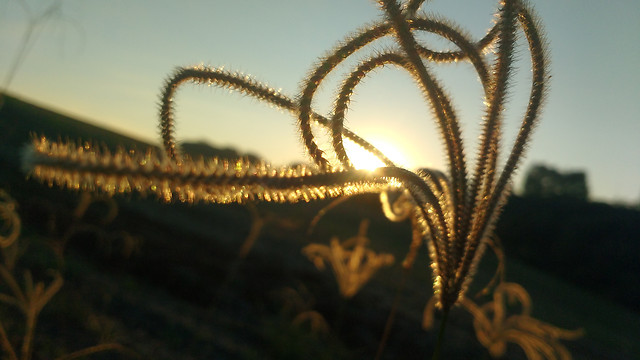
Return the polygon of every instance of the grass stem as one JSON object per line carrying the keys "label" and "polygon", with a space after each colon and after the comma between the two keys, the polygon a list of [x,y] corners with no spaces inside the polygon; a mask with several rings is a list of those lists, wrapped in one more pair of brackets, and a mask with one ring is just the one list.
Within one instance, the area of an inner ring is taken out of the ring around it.
{"label": "grass stem", "polygon": [[408,276],[408,272],[409,271],[405,270],[402,277],[397,289],[391,309],[387,319],[383,333],[379,345],[376,355],[375,360],[380,360],[389,337],[395,317],[400,301],[406,280]]}
{"label": "grass stem", "polygon": [[340,296],[340,302],[338,308],[334,325],[335,329],[335,333],[337,337],[339,337],[341,332],[344,320],[348,299],[342,296]]}
{"label": "grass stem", "polygon": [[443,318],[442,318],[435,349],[432,358],[432,360],[439,360],[444,337],[444,333],[449,312],[449,309],[445,309],[443,313]]}

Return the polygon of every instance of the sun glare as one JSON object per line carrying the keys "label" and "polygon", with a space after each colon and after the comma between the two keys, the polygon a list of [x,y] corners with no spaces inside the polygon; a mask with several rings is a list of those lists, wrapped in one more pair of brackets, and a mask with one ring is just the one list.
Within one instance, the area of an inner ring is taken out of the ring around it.
{"label": "sun glare", "polygon": [[[385,166],[383,162],[359,146],[349,141],[345,141],[344,144],[349,157],[356,169],[371,170]],[[369,142],[385,154],[388,158],[398,165],[406,167],[409,165],[406,156],[396,146],[384,141],[377,141],[373,140]]]}

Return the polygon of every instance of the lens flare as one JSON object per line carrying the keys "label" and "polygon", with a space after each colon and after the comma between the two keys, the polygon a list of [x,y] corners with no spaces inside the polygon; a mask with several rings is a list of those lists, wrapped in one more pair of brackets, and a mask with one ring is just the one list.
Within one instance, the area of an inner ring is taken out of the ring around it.
{"label": "lens flare", "polygon": [[[344,141],[345,148],[350,159],[356,169],[363,170],[372,170],[386,165],[379,159],[356,144],[350,141]],[[373,139],[369,142],[383,153],[398,166],[408,168],[410,164],[406,156],[399,148],[399,147],[387,141],[382,140]]]}

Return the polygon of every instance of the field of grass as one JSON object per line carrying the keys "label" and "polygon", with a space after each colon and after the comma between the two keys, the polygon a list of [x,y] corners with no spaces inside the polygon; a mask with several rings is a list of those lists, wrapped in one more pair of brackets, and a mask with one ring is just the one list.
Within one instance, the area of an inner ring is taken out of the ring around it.
{"label": "field of grass", "polygon": [[[119,215],[107,225],[99,223],[107,210],[103,202],[93,205],[80,220],[73,215],[81,196],[77,193],[51,188],[30,179],[20,170],[20,150],[33,133],[54,138],[94,140],[111,148],[118,146],[143,148],[147,145],[6,96],[0,115],[0,187],[16,198],[23,223],[22,238],[28,246],[18,266],[46,279],[48,268],[59,268],[65,280],[64,286],[44,309],[39,319],[34,346],[34,359],[49,359],[95,344],[117,342],[149,359],[373,359],[403,274],[399,264],[408,249],[411,236],[409,223],[391,223],[384,218],[376,196],[363,196],[349,200],[327,213],[310,235],[306,233],[311,220],[328,202],[294,205],[258,204],[253,210],[243,206],[164,204],[156,199],[130,195],[115,198]],[[577,340],[563,342],[576,359],[640,359],[640,314],[590,290],[575,286],[507,255],[507,280],[522,284],[532,296],[534,317],[566,329],[584,328],[585,336]],[[311,242],[327,243],[333,235],[343,240],[356,234],[362,218],[372,220],[367,234],[375,251],[395,254],[396,264],[381,270],[354,298],[341,299],[331,271],[319,271],[300,251]],[[423,247],[401,293],[398,311],[383,359],[428,359],[435,343],[436,331],[421,329],[422,310],[432,294],[428,257]],[[470,315],[461,309],[455,309],[450,316],[442,357],[446,359],[489,359],[489,354],[476,340]],[[330,328],[326,334],[291,324],[298,311],[317,310],[326,320]],[[20,343],[22,331],[20,317],[0,303],[0,317],[13,343]],[[489,251],[478,270],[471,295],[489,282],[497,263]],[[265,223],[247,257],[237,256],[257,218]],[[524,353],[517,346],[509,346],[506,359],[525,359]],[[68,234],[61,263],[52,249]],[[91,356],[96,359],[132,358],[123,354],[108,352]],[[6,284],[0,284],[0,291],[7,292]],[[636,277],[628,286],[638,286]],[[569,264],[580,259],[565,259]]]}

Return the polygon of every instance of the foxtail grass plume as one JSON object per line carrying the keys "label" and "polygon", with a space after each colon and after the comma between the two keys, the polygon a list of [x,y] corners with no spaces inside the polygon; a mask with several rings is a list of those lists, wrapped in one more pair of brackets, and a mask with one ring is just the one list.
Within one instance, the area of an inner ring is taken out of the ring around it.
{"label": "foxtail grass plume", "polygon": [[[550,360],[572,360],[572,355],[559,340],[574,340],[584,335],[583,329],[569,330],[560,328],[531,317],[532,303],[529,294],[522,286],[516,283],[502,282],[494,289],[493,300],[480,306],[470,299],[466,297],[459,301],[462,307],[473,316],[473,324],[478,341],[485,347],[494,358],[500,358],[505,355],[508,343],[515,343],[522,349],[529,360],[543,359]],[[427,305],[424,312],[423,327],[428,328],[432,326],[435,301],[430,301]],[[521,308],[519,314],[509,314],[508,303],[513,306],[517,305]]]}
{"label": "foxtail grass plume", "polygon": [[[222,69],[199,66],[178,69],[168,81],[161,96],[160,123],[164,154],[119,152],[110,153],[85,144],[53,143],[45,139],[35,139],[25,159],[30,174],[51,185],[105,192],[111,194],[134,191],[155,194],[167,201],[177,200],[188,202],[202,201],[219,203],[259,201],[296,202],[399,189],[407,192],[413,213],[414,237],[426,240],[431,258],[438,304],[446,311],[462,297],[509,191],[509,185],[538,117],[545,93],[548,75],[543,40],[537,22],[525,0],[504,0],[499,2],[494,24],[483,38],[474,41],[450,21],[421,13],[422,0],[409,0],[402,4],[395,0],[381,0],[378,4],[386,18],[347,37],[317,63],[304,81],[298,96],[290,97],[247,76]],[[290,112],[297,118],[303,144],[314,165],[310,166],[275,168],[265,163],[231,162],[217,159],[195,160],[181,155],[174,136],[175,125],[173,99],[178,88],[185,83],[206,84],[234,90]],[[391,66],[406,72],[414,79],[431,111],[443,142],[447,166],[447,174],[428,169],[413,172],[396,166],[380,151],[344,126],[351,97],[361,81],[383,66]],[[457,112],[431,64],[468,61],[475,70],[484,92],[485,109],[475,163],[469,168]],[[528,104],[515,140],[502,168],[498,168],[505,100],[508,96],[518,32],[524,34],[531,59],[532,79]],[[355,65],[338,90],[333,110],[325,116],[314,111],[312,106],[317,90],[330,73],[356,52],[360,54],[371,49],[369,57]],[[343,145],[343,139],[348,139],[380,159],[386,166],[372,171],[355,170]],[[432,50],[421,34],[432,34],[446,40],[452,47],[448,51]],[[318,143],[312,124],[317,124],[331,136],[331,148],[322,150]],[[395,46],[377,50],[372,43],[383,37],[395,42]],[[414,241],[411,249],[418,249]]]}

